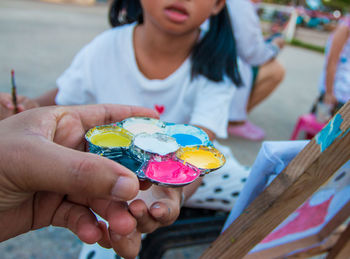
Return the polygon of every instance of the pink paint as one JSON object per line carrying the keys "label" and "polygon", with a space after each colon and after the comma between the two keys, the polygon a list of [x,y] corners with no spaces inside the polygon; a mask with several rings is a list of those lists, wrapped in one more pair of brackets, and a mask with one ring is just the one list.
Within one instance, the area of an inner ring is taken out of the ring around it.
{"label": "pink paint", "polygon": [[325,220],[328,213],[328,209],[333,198],[333,196],[327,200],[319,204],[314,206],[310,205],[310,199],[306,202],[299,208],[294,213],[296,214],[296,218],[281,228],[277,228],[277,230],[272,232],[264,239],[263,239],[261,243],[267,243],[280,238],[290,235],[304,232],[310,229],[318,226],[325,223]]}
{"label": "pink paint", "polygon": [[189,183],[195,180],[199,176],[199,172],[196,171],[180,162],[172,160],[158,161],[149,161],[149,163],[145,173],[146,177],[161,183],[170,184],[178,184],[180,185]]}

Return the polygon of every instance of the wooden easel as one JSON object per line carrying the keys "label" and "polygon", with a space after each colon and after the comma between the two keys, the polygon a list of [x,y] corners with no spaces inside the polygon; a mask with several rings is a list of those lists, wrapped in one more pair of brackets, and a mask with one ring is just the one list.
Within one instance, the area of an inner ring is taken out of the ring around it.
{"label": "wooden easel", "polygon": [[[350,159],[350,102],[348,102],[332,119],[325,127],[293,160],[276,178],[249,206],[242,215],[235,220],[223,234],[219,236],[200,258],[205,259],[219,258],[236,259],[242,258],[257,244],[293,212],[322,185],[346,162]],[[349,239],[344,239],[338,246],[340,250],[349,249]],[[331,253],[338,253],[336,249],[339,242],[332,248]]]}
{"label": "wooden easel", "polygon": [[342,233],[335,245],[331,248],[326,258],[327,259],[346,259],[350,257],[350,222],[347,227]]}

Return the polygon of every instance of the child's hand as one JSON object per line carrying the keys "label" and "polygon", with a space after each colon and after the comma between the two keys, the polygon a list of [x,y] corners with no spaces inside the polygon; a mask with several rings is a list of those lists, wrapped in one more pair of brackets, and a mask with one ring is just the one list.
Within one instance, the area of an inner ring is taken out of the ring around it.
{"label": "child's hand", "polygon": [[[140,247],[141,237],[141,233],[150,233],[160,227],[172,224],[177,218],[179,214],[182,188],[169,188],[152,185],[152,187],[146,191],[139,192],[138,196],[127,206],[125,208],[128,213],[129,211],[136,221],[136,229],[131,233],[125,236],[118,235],[114,233],[110,233],[110,240],[100,242],[98,243],[104,247],[111,247],[121,255],[122,255],[126,258],[134,258],[138,253]],[[120,228],[124,223],[117,218],[118,223]]]}
{"label": "child's hand", "polygon": [[11,95],[6,93],[0,93],[0,120],[4,119],[14,114],[15,113],[14,108],[15,110],[14,104],[13,106]]}
{"label": "child's hand", "polygon": [[281,49],[283,48],[285,44],[285,40],[281,37],[277,37],[273,39],[272,42],[273,43],[279,47]]}
{"label": "child's hand", "polygon": [[170,188],[153,185],[151,188],[146,191],[140,192],[136,199],[129,204],[129,209],[137,221],[137,228],[140,232],[145,233],[149,233],[155,230],[160,227],[169,225],[173,223],[177,218],[180,212],[180,208],[182,188]]}
{"label": "child's hand", "polygon": [[333,93],[325,93],[324,99],[324,103],[328,105],[332,108],[334,108],[336,106],[338,102],[336,98]]}
{"label": "child's hand", "polygon": [[[15,114],[15,107],[12,101],[12,97],[10,94],[6,93],[0,93],[0,120],[4,119],[14,114]],[[24,96],[18,96],[17,99],[17,104],[18,112],[22,112],[22,111],[34,108],[39,107],[38,103]]]}
{"label": "child's hand", "polygon": [[39,104],[35,101],[24,96],[18,96],[17,99],[18,111],[20,112],[34,108],[40,107],[39,106]]}

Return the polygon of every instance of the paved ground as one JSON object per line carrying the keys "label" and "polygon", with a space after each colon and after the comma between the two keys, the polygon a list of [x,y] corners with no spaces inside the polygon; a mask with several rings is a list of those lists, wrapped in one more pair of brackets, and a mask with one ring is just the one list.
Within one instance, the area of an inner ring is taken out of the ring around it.
{"label": "paved ground", "polygon": [[[0,0],[0,92],[10,92],[10,69],[15,68],[18,88],[18,93],[32,97],[36,96],[55,86],[55,80],[70,63],[75,53],[86,43],[99,33],[108,28],[107,18],[107,8],[104,3],[93,7],[51,4],[33,0]],[[323,64],[324,58],[321,54],[294,47],[286,47],[279,57],[280,61],[287,68],[287,74],[285,80],[272,96],[249,115],[251,120],[265,129],[267,134],[266,140],[285,140],[289,138],[296,120],[299,115],[308,111],[317,94],[317,83]],[[49,228],[21,236],[0,244],[0,258],[6,259],[13,258],[29,258],[33,259],[46,258],[76,258],[81,244],[71,233],[65,230],[53,228]],[[261,143],[230,138],[221,142],[230,146],[239,161],[243,164],[249,165],[253,162]],[[189,250],[182,249],[170,254],[165,258],[196,258],[203,248],[197,248]]]}

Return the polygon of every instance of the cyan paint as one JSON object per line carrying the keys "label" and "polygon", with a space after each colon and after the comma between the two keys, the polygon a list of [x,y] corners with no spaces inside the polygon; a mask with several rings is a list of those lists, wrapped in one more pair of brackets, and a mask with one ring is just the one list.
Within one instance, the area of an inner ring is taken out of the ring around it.
{"label": "cyan paint", "polygon": [[342,116],[338,113],[334,117],[321,132],[317,134],[316,139],[317,144],[319,144],[321,148],[321,152],[322,152],[330,146],[338,137],[342,135],[342,130],[340,129],[341,123],[342,125],[343,120]]}
{"label": "cyan paint", "polygon": [[176,139],[177,143],[181,146],[185,146],[200,145],[202,144],[202,140],[195,136],[187,134],[175,134],[171,136]]}

